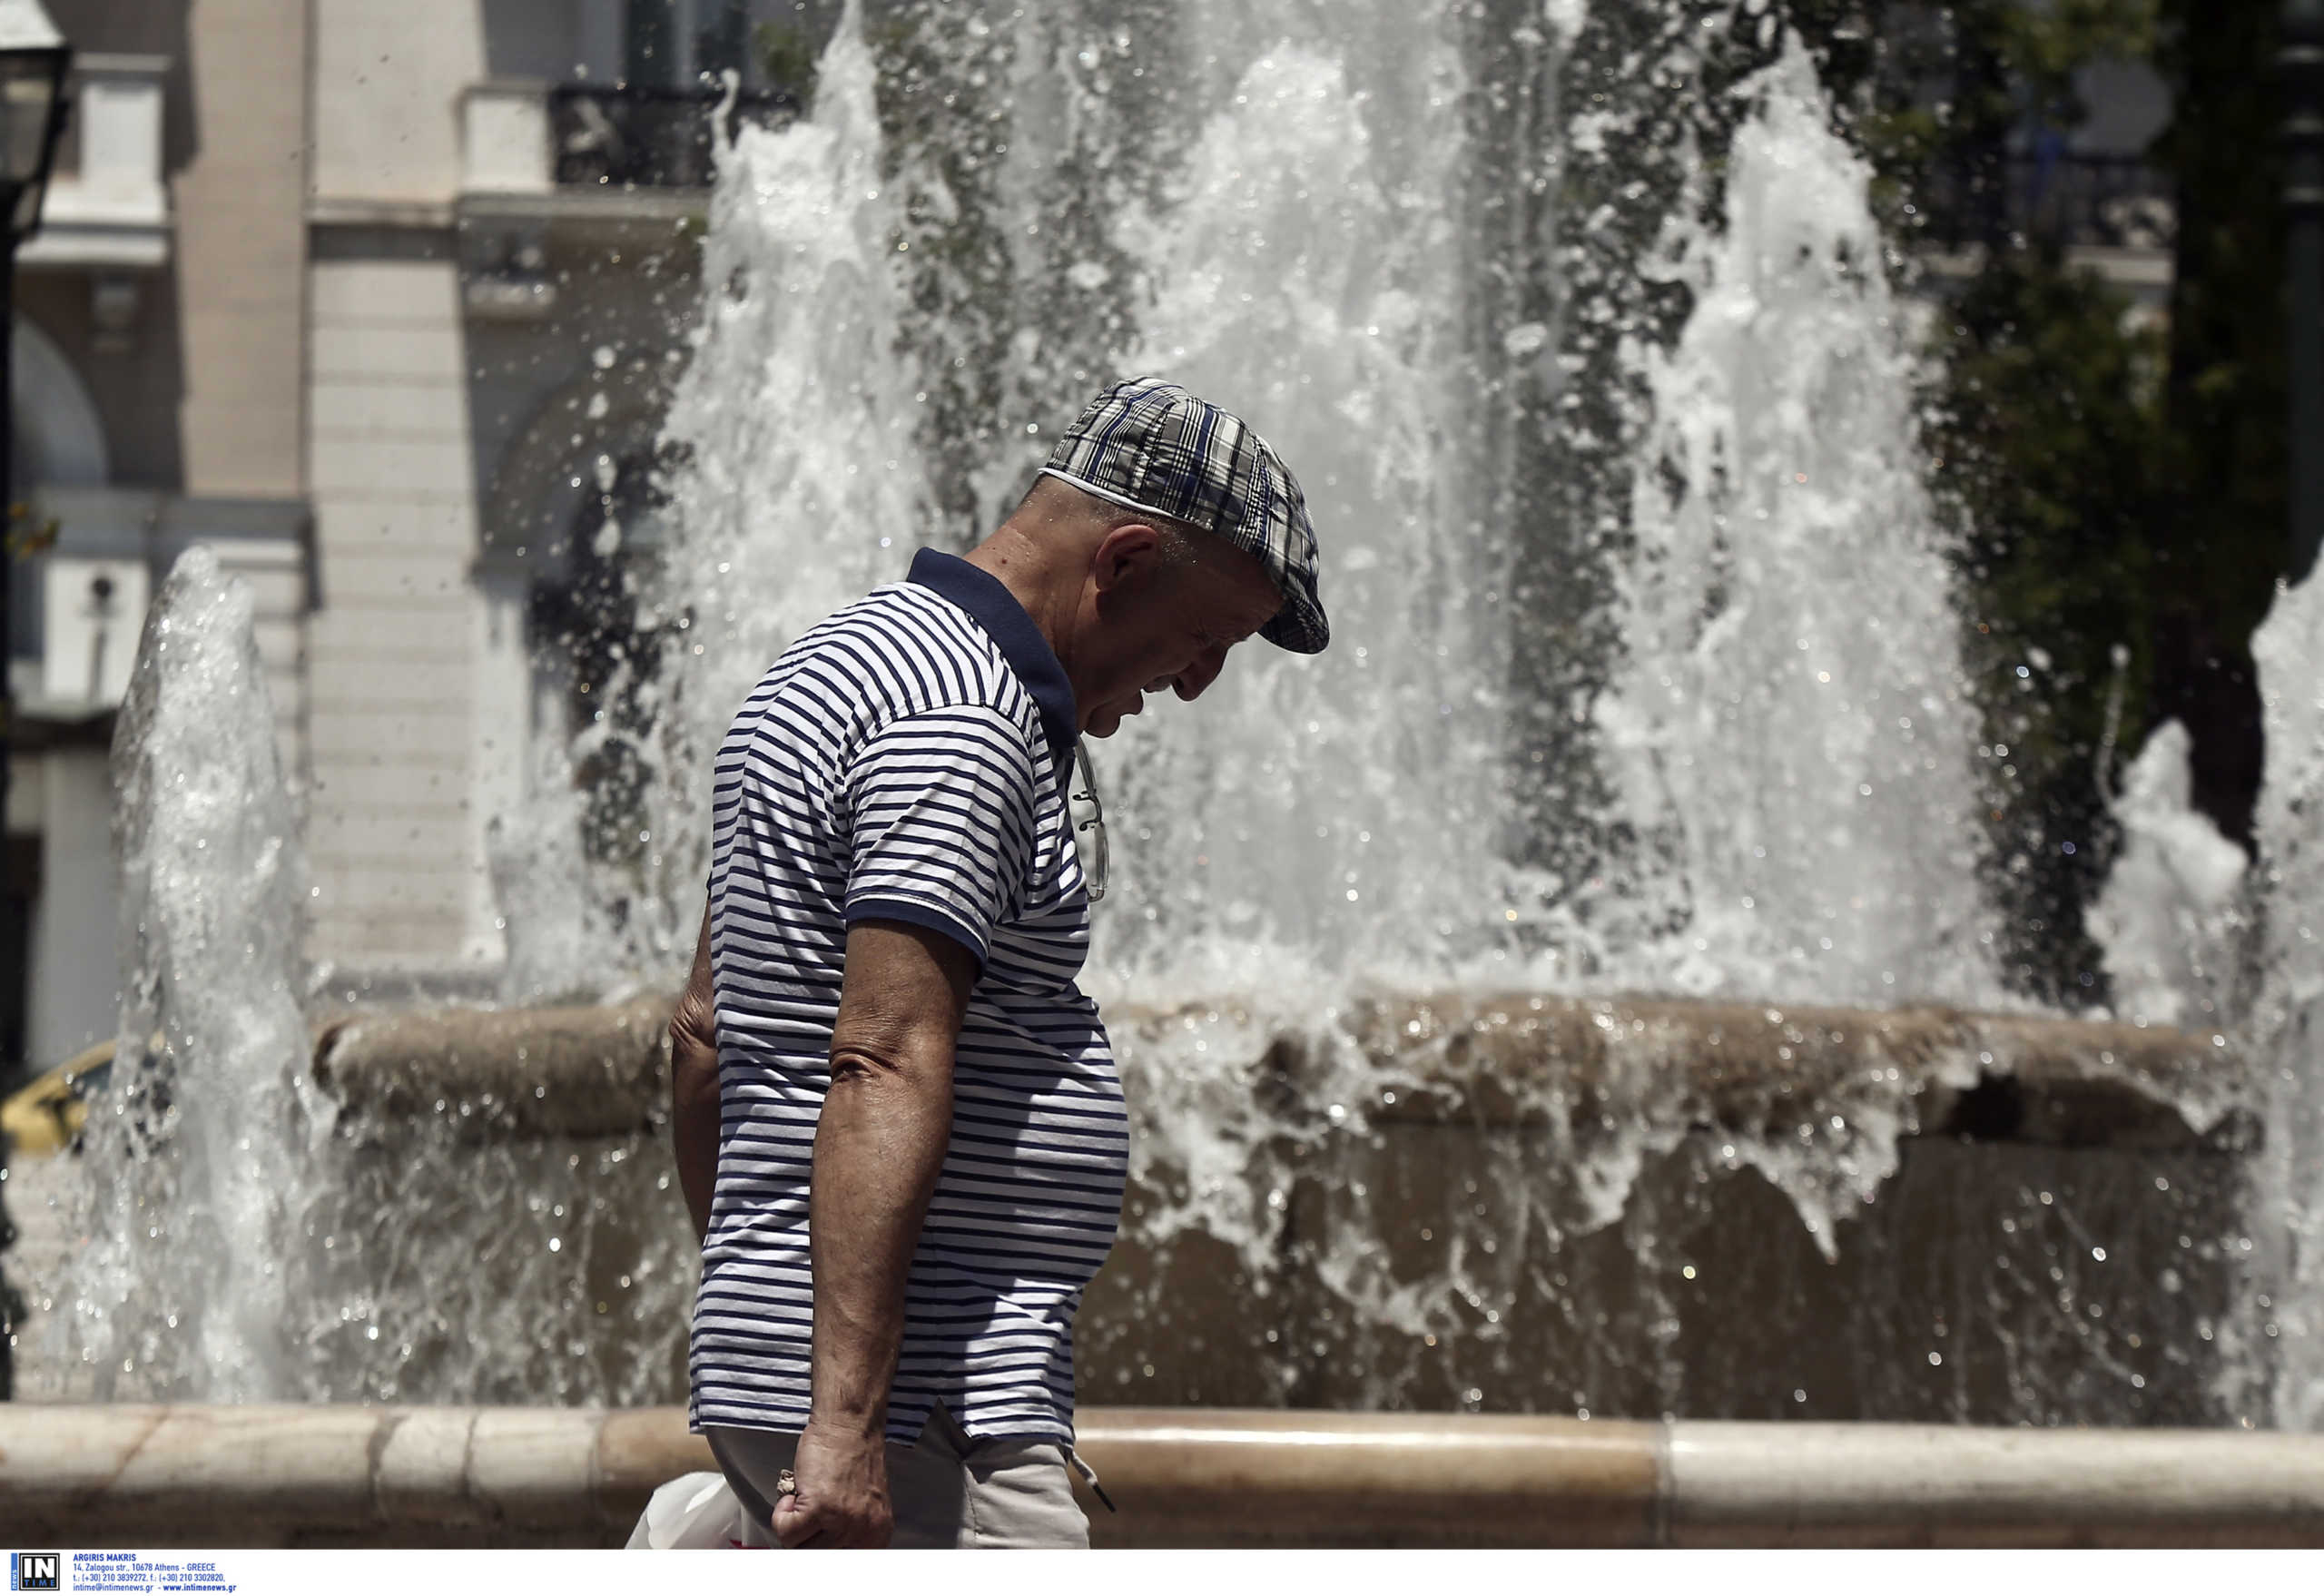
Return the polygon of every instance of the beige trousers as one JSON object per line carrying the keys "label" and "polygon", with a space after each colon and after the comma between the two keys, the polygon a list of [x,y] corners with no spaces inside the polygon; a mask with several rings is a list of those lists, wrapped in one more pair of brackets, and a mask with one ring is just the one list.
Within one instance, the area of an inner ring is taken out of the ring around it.
{"label": "beige trousers", "polygon": [[[1088,1548],[1088,1522],[1074,1498],[1063,1449],[1055,1443],[1014,1438],[978,1440],[968,1436],[940,1404],[931,1413],[916,1444],[908,1448],[891,1442],[885,1451],[896,1548]],[[788,1433],[714,1426],[705,1431],[711,1448],[744,1510],[753,1545],[775,1546],[771,1520],[778,1473],[792,1466],[798,1437]]]}

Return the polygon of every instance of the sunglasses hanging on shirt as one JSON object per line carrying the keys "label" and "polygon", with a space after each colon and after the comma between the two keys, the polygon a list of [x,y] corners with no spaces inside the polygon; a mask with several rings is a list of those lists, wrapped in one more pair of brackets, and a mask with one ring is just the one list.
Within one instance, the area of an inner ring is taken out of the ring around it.
{"label": "sunglasses hanging on shirt", "polygon": [[1085,740],[1077,740],[1075,751],[1075,779],[1068,795],[1076,848],[1084,870],[1089,901],[1094,903],[1104,897],[1108,874],[1108,842],[1103,813]]}

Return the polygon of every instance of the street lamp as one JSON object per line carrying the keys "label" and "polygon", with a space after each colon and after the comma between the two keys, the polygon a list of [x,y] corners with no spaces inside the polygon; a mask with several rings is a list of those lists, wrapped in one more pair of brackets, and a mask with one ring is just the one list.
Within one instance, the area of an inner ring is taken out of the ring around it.
{"label": "street lamp", "polygon": [[[13,408],[13,338],[15,266],[16,247],[36,232],[67,109],[64,90],[72,52],[36,0],[0,0],[0,814],[5,813],[8,781],[7,750],[13,739],[13,700],[6,672],[13,652],[9,620],[14,557]],[[0,1401],[13,1396],[13,1358],[9,1337],[17,1319],[18,1301],[0,1275]],[[12,1228],[0,1207],[0,1246],[5,1246]],[[0,1170],[5,1170],[5,1148],[0,1148]]]}
{"label": "street lamp", "polygon": [[[36,0],[0,0],[0,225],[5,228],[0,241],[0,515],[14,521],[12,351],[15,251],[37,229],[68,107],[64,88],[72,51]],[[6,643],[8,628],[8,560],[0,558],[0,644]],[[5,697],[5,649],[0,649],[0,700]],[[0,760],[0,803],[5,803],[5,764]]]}
{"label": "street lamp", "polygon": [[0,212],[7,217],[10,244],[20,243],[38,229],[42,204],[66,115],[65,83],[72,52],[36,0],[0,0]]}

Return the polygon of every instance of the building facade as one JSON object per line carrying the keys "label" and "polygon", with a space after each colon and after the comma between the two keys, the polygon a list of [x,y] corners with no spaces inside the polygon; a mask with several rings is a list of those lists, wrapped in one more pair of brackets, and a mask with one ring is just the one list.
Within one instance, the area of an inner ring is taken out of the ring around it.
{"label": "building facade", "polygon": [[[487,838],[494,819],[519,827],[535,735],[585,704],[593,653],[621,623],[623,560],[650,546],[654,442],[691,306],[719,74],[738,74],[741,116],[787,114],[767,70],[815,15],[785,0],[48,0],[76,55],[75,113],[40,236],[23,252],[15,343],[15,481],[54,541],[19,580],[11,673],[23,711],[7,823],[7,1058],[37,1069],[113,1030],[117,987],[105,749],[145,606],[178,553],[202,540],[253,585],[285,768],[300,799],[314,890],[309,947],[333,988],[491,987],[506,951]],[[631,554],[607,560],[594,535],[609,515],[629,525]]]}
{"label": "building facade", "polygon": [[117,983],[106,743],[153,586],[185,546],[206,541],[256,589],[262,648],[286,754],[303,758],[311,561],[302,453],[304,271],[302,120],[305,33],[300,6],[258,0],[160,6],[120,1],[54,8],[77,52],[74,113],[41,233],[20,253],[14,365],[14,478],[35,531],[54,527],[54,543],[18,569],[8,668],[20,708],[6,821],[9,867],[0,987],[8,1061],[49,1064],[114,1029]]}

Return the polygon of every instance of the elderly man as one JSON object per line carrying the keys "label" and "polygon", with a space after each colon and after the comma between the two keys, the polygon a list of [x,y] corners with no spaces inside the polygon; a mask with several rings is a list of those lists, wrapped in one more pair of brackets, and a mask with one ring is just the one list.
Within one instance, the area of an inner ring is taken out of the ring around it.
{"label": "elderly man", "polygon": [[691,982],[673,1025],[675,1130],[682,1187],[704,1247],[691,1349],[692,1413],[761,1532],[784,1546],[1085,1546],[1088,1526],[1071,1493],[1073,1314],[1114,1240],[1126,1172],[1126,1113],[1106,1031],[1076,982],[1089,941],[1091,890],[1075,846],[1066,793],[1078,734],[1104,737],[1165,688],[1194,700],[1250,635],[1308,654],[1326,645],[1313,530],[1299,488],[1271,448],[1236,418],[1171,384],[1147,378],[1109,389],[1074,424],[1015,513],[965,559],[923,549],[905,582],[880,589],[811,630],[778,659],[735,718],[716,762],[709,902]]}

